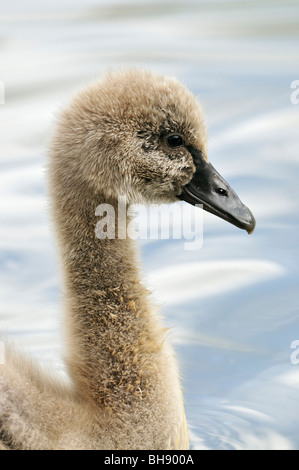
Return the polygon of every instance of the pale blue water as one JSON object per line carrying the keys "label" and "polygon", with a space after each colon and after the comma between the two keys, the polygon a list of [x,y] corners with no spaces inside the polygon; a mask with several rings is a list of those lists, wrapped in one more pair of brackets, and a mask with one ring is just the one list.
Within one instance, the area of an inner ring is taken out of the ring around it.
{"label": "pale blue water", "polygon": [[299,389],[299,364],[291,364],[291,342],[299,339],[299,251],[298,246],[299,176],[299,106],[291,102],[291,82],[299,79],[299,4],[294,1],[180,1],[146,2],[65,0],[40,2],[29,0],[25,2],[1,0],[0,19],[0,79],[5,85],[5,105],[0,105],[1,124],[0,145],[0,325],[21,346],[39,357],[41,361],[62,370],[60,352],[62,341],[59,325],[61,315],[58,270],[45,193],[44,169],[46,144],[53,120],[53,114],[79,87],[107,70],[131,66],[143,67],[174,75],[185,83],[200,99],[205,109],[210,138],[210,159],[256,216],[257,228],[251,236],[208,214],[204,214],[204,241],[199,251],[185,251],[183,240],[141,241],[145,274],[169,326],[181,366],[192,449],[299,449],[298,403]]}

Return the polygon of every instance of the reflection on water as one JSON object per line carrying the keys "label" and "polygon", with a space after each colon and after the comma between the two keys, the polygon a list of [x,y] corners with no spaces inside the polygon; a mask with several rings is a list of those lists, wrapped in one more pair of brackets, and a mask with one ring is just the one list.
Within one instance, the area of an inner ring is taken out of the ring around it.
{"label": "reflection on water", "polygon": [[166,318],[181,364],[192,447],[202,449],[294,449],[299,447],[299,428],[296,416],[298,405],[299,368],[290,361],[292,341],[299,339],[298,302],[298,143],[299,107],[290,102],[291,82],[299,78],[298,65],[298,3],[294,1],[184,1],[142,2],[81,0],[39,3],[33,0],[22,2],[12,0],[2,5],[0,19],[1,80],[5,84],[6,104],[1,106],[0,202],[1,266],[0,325],[21,345],[45,363],[52,363],[62,371],[61,359],[59,276],[45,194],[45,148],[55,112],[79,86],[108,70],[130,66],[144,67],[175,75],[199,96],[205,109],[210,136],[210,158],[257,217],[257,229],[251,237],[208,214],[204,214],[204,244],[198,252],[184,250],[183,241],[143,241],[141,247],[147,280]]}

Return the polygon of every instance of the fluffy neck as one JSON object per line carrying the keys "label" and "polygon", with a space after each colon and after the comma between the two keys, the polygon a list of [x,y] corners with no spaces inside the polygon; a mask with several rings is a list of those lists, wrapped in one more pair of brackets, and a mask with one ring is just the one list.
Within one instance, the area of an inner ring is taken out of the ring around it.
{"label": "fluffy neck", "polygon": [[[95,216],[96,207],[103,202],[111,204],[117,216],[118,210],[117,203],[100,195],[96,197],[85,190],[75,198],[70,196],[74,192],[65,186],[58,191],[55,184],[54,208],[62,253],[65,277],[66,327],[69,337],[67,355],[68,368],[77,393],[86,400],[90,400],[97,405],[113,409],[131,407],[139,401],[155,399],[157,387],[161,387],[161,374],[163,374],[167,354],[164,347],[164,334],[158,320],[149,307],[146,290],[139,282],[138,272],[134,247],[130,239],[118,239],[118,224],[116,219],[116,239],[98,239],[95,234],[95,228],[99,218]],[[166,367],[170,369],[167,362]]]}

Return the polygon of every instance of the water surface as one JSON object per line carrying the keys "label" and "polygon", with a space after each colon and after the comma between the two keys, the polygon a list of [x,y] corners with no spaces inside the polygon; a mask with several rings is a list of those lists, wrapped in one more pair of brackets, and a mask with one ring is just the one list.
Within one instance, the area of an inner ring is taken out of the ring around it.
{"label": "water surface", "polygon": [[210,138],[209,151],[210,159],[257,217],[256,232],[251,236],[208,214],[204,214],[204,236],[202,249],[195,251],[184,250],[184,240],[144,241],[140,242],[146,280],[162,310],[180,361],[192,449],[299,449],[298,403],[299,389],[299,366],[291,362],[291,343],[299,338],[298,290],[299,272],[298,239],[299,187],[298,183],[299,105],[291,103],[291,82],[299,78],[299,6],[297,1],[143,1],[58,1],[44,2],[11,0],[2,3],[0,18],[0,79],[5,83],[5,105],[1,105],[0,204],[0,326],[21,346],[36,356],[46,365],[50,364],[62,372],[60,284],[55,247],[45,192],[45,176],[46,146],[55,113],[81,85],[109,70],[132,66],[142,67],[177,76],[198,96],[204,106]]}

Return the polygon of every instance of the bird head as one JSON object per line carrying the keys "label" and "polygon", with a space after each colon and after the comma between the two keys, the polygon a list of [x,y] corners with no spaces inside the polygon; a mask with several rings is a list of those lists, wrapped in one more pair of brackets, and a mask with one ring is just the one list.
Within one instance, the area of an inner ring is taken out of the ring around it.
{"label": "bird head", "polygon": [[255,226],[255,220],[250,211],[208,160],[207,151],[207,134],[202,110],[195,96],[183,85],[173,78],[145,71],[133,70],[109,74],[102,79],[93,83],[78,93],[70,104],[61,114],[53,144],[60,159],[61,176],[66,179],[72,178],[72,184],[78,183],[78,188],[86,187],[96,195],[101,194],[104,199],[116,198],[120,195],[125,196],[129,203],[169,203],[182,200],[194,205],[199,204],[206,210],[251,233]]}

